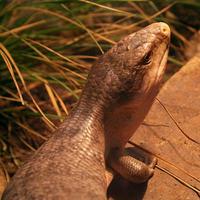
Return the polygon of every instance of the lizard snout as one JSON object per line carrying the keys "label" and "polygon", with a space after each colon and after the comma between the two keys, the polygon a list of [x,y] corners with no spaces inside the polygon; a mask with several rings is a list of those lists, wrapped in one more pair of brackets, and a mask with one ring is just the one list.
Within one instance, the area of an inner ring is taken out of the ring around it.
{"label": "lizard snout", "polygon": [[170,30],[169,26],[165,23],[164,22],[160,22],[160,31],[165,35],[168,37],[170,36]]}

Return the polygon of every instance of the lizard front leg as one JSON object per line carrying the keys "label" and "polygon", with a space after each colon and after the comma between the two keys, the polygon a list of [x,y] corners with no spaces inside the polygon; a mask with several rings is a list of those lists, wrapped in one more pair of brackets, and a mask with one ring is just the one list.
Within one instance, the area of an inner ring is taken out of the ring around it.
{"label": "lizard front leg", "polygon": [[157,162],[157,160],[158,159],[154,158],[149,165],[146,164],[132,157],[126,149],[124,151],[117,149],[113,150],[112,150],[108,158],[108,162],[110,166],[114,171],[118,173],[123,177],[128,180],[135,183],[141,183],[146,181],[152,176],[154,172],[154,168]]}

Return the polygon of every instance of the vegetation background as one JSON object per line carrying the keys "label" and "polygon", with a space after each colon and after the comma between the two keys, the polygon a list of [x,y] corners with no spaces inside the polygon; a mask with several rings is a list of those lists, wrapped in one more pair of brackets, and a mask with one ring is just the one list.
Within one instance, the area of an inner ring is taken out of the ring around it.
{"label": "vegetation background", "polygon": [[200,26],[200,1],[196,0],[179,0],[175,1],[169,0],[158,1],[132,0],[120,0],[116,1],[108,0],[99,0],[95,1],[85,0],[74,1],[60,0],[0,0],[0,7],[0,124],[0,164],[9,179],[24,160],[30,155],[50,136],[57,126],[65,117],[78,99],[87,77],[88,72],[92,64],[99,56],[105,52],[122,37],[139,29],[144,26],[157,21],[163,21],[169,24],[172,32],[169,61],[165,81],[183,65],[188,59],[186,52],[187,48],[190,44],[190,39],[198,30]]}

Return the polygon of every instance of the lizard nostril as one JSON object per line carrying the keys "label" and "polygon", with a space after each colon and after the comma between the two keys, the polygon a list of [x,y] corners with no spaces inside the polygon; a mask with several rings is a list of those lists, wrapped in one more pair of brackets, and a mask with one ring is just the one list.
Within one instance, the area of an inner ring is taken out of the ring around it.
{"label": "lizard nostril", "polygon": [[166,29],[164,28],[161,30],[164,32],[166,32]]}
{"label": "lizard nostril", "polygon": [[166,23],[160,22],[160,28],[161,32],[167,36],[171,35],[170,34],[170,29],[168,25]]}

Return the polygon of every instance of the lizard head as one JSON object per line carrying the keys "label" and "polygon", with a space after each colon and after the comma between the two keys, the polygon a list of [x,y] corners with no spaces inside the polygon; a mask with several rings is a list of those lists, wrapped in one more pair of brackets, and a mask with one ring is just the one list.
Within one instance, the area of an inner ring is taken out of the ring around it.
{"label": "lizard head", "polygon": [[[83,93],[91,94],[89,95],[95,99],[112,100],[109,102],[113,103],[113,99],[117,99],[123,96],[134,96],[139,93],[144,94],[150,92],[153,88],[154,92],[156,87],[160,81],[164,72],[167,59],[169,42],[170,36],[170,30],[167,24],[160,22],[158,23],[154,23],[134,33],[129,35],[121,40],[115,45],[106,53],[98,59],[91,69],[85,89],[88,91]],[[106,105],[110,104],[106,102]]]}
{"label": "lizard head", "polygon": [[167,60],[168,51],[170,35],[170,30],[168,25],[162,22],[152,24],[126,37],[119,42],[118,42],[116,46],[111,49],[109,53],[114,61],[117,57],[118,63],[113,62],[113,71],[117,76],[122,85],[120,86],[122,87],[120,91],[124,90],[124,94],[130,95],[131,96],[140,93],[144,94],[155,88],[155,87],[161,80],[164,73]]}

